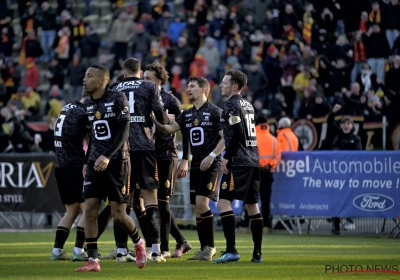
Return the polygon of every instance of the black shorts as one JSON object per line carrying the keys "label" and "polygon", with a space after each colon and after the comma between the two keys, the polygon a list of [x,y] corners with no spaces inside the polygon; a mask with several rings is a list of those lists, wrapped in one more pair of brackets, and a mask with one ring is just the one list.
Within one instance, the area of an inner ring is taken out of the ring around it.
{"label": "black shorts", "polygon": [[90,198],[102,198],[100,199],[108,198],[109,201],[113,201],[123,203],[127,203],[127,194],[129,193],[130,189],[128,178],[129,166],[129,161],[110,161],[105,171],[100,172],[94,171],[94,165],[91,164],[87,166],[86,173],[83,190],[83,196],[85,199]]}
{"label": "black shorts", "polygon": [[220,186],[219,199],[224,199],[228,200],[233,201],[234,199],[243,201],[248,204],[258,203],[259,199],[260,178],[260,174],[259,167],[239,166],[235,167],[231,167],[229,174],[223,174],[222,177]]}
{"label": "black shorts", "polygon": [[217,189],[220,172],[220,164],[214,164],[209,167],[206,171],[202,171],[199,169],[190,169],[190,203],[194,205],[196,200],[196,196],[204,196],[209,198],[213,200],[213,201],[217,201]]}
{"label": "black shorts", "polygon": [[178,158],[173,158],[168,160],[164,159],[163,160],[159,159],[157,161],[157,166],[159,182],[158,197],[158,198],[162,199],[166,197],[167,196],[172,196],[173,194],[175,182],[176,172],[178,162]]}
{"label": "black shorts", "polygon": [[82,196],[82,192],[84,179],[82,173],[82,167],[78,168],[74,168],[56,167],[55,170],[55,176],[57,183],[62,203],[66,205],[77,203],[81,203],[84,201]]}
{"label": "black shorts", "polygon": [[159,189],[157,164],[156,152],[150,151],[130,151],[131,171],[130,184],[131,188],[143,190]]}

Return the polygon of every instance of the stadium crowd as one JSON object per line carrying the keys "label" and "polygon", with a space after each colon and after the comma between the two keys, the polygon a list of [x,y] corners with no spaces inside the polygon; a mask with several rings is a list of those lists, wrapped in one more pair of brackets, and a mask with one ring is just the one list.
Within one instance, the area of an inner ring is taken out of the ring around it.
{"label": "stadium crowd", "polygon": [[[400,0],[354,1],[330,0],[325,1],[279,0],[230,1],[226,0],[168,1],[102,1],[112,8],[112,21],[104,35],[98,34],[100,18],[94,14],[93,4],[90,0],[84,1],[84,8],[79,6],[79,2],[63,0],[53,1],[31,1],[1,1],[0,27],[2,34],[0,45],[0,61],[1,73],[0,86],[1,118],[2,127],[0,145],[0,150],[23,152],[34,150],[52,151],[51,132],[35,139],[35,133],[26,123],[34,121],[48,121],[49,131],[53,129],[55,119],[65,102],[78,99],[82,90],[82,81],[86,67],[97,62],[106,65],[115,79],[123,60],[130,56],[136,57],[145,65],[157,61],[171,74],[166,89],[172,91],[184,105],[189,103],[186,93],[188,76],[204,76],[211,82],[211,100],[220,107],[223,101],[218,84],[226,70],[236,69],[245,71],[249,78],[249,82],[243,93],[261,115],[276,118],[283,116],[309,119],[327,116],[334,104],[342,104],[341,114],[361,115],[370,120],[379,120],[383,114],[390,119],[400,119],[396,106],[400,100],[400,53]],[[7,146],[10,139],[14,147]]]}

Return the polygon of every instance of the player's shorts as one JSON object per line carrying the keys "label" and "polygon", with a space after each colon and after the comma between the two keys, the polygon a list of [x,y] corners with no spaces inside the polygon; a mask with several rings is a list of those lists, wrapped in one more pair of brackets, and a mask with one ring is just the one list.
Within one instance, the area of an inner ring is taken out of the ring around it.
{"label": "player's shorts", "polygon": [[130,154],[131,168],[131,172],[130,185],[132,189],[141,190],[150,190],[159,188],[157,164],[156,152],[150,151],[131,151]]}
{"label": "player's shorts", "polygon": [[243,201],[248,204],[258,203],[259,198],[260,178],[260,174],[259,167],[239,166],[229,168],[231,172],[222,175],[219,194],[219,199],[224,199],[228,200],[233,201],[234,199]]}
{"label": "player's shorts", "polygon": [[129,192],[129,183],[127,179],[129,172],[129,161],[110,161],[105,171],[100,172],[94,171],[94,164],[88,165],[86,171],[86,176],[83,185],[83,196],[85,199],[90,198],[102,198],[100,199],[108,198],[109,201],[113,201],[123,203],[127,203],[127,195]]}
{"label": "player's shorts", "polygon": [[83,201],[82,192],[84,179],[82,173],[82,167],[77,168],[55,167],[55,177],[57,182],[58,188],[60,194],[61,200],[64,205],[68,205],[76,203],[82,203]]}
{"label": "player's shorts", "polygon": [[219,163],[217,164],[212,164],[208,170],[204,171],[199,170],[201,169],[190,169],[190,203],[194,205],[196,200],[196,196],[204,196],[209,198],[213,200],[213,201],[217,201],[217,191],[218,183],[220,172],[220,167]]}
{"label": "player's shorts", "polygon": [[175,182],[177,166],[178,164],[178,159],[176,158],[175,158],[168,159],[162,159],[164,160],[158,159],[157,162],[157,166],[159,182],[158,197],[160,199],[164,199],[168,196],[172,196],[173,194]]}

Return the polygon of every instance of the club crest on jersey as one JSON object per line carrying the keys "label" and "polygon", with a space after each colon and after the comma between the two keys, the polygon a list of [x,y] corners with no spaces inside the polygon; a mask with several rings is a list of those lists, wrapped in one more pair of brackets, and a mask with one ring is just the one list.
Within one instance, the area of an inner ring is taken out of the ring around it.
{"label": "club crest on jersey", "polygon": [[138,183],[136,183],[136,189],[140,189],[140,187]]}
{"label": "club crest on jersey", "polygon": [[223,182],[221,186],[223,190],[224,188],[224,191],[227,187],[227,183],[225,182]]}
{"label": "club crest on jersey", "polygon": [[165,186],[168,190],[170,187],[170,181],[168,180],[166,180],[165,185]]}
{"label": "club crest on jersey", "polygon": [[101,114],[98,110],[95,114],[96,119],[101,119]]}
{"label": "club crest on jersey", "polygon": [[231,116],[229,119],[229,124],[231,125],[236,124],[241,122],[241,121],[240,117],[236,116]]}
{"label": "club crest on jersey", "polygon": [[212,190],[212,186],[213,186],[212,182],[210,182],[207,184],[207,188],[210,190]]}
{"label": "club crest on jersey", "polygon": [[194,126],[198,126],[199,124],[199,120],[197,119],[196,118],[193,122]]}
{"label": "club crest on jersey", "polygon": [[123,186],[122,190],[121,191],[121,192],[124,196],[126,193],[126,186]]}

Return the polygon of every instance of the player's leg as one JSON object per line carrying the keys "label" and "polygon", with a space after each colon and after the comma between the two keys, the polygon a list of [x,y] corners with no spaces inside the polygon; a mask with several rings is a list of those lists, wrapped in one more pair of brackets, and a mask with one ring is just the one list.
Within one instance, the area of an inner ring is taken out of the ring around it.
{"label": "player's leg", "polygon": [[169,246],[169,237],[171,226],[171,213],[169,205],[169,197],[170,191],[173,187],[173,181],[170,175],[170,167],[172,163],[172,160],[157,160],[158,173],[159,183],[159,188],[157,192],[158,205],[160,214],[160,242],[161,255],[165,258],[171,257]]}
{"label": "player's leg", "polygon": [[152,252],[151,261],[156,262],[165,262],[165,259],[161,256],[160,239],[160,214],[158,206],[157,191],[159,187],[158,180],[158,172],[157,167],[156,152],[146,152],[142,154],[142,168],[141,172],[142,176],[139,181],[139,185],[142,191],[143,199],[146,212],[147,227],[150,241],[152,248]]}
{"label": "player's leg", "polygon": [[250,221],[250,225],[254,247],[253,250],[252,262],[262,262],[262,257],[261,248],[262,244],[263,224],[263,218],[260,212],[258,204],[259,200],[260,178],[260,172],[258,167],[253,167],[253,171],[251,177],[246,199],[245,200],[245,206],[248,212]]}
{"label": "player's leg", "polygon": [[133,209],[134,211],[142,233],[142,235],[145,241],[146,250],[146,254],[149,260],[151,257],[152,251],[147,224],[146,213],[144,205],[144,201],[142,197],[142,191],[141,191],[138,183],[136,183],[136,188],[133,194]]}
{"label": "player's leg", "polygon": [[[249,167],[231,167],[229,173],[222,176],[219,199],[217,206],[220,213],[221,221],[226,241],[226,250],[221,256],[213,261],[213,263],[221,263],[237,261],[241,258],[236,248],[235,226],[235,215],[232,209],[232,201],[235,199],[244,201],[246,199],[250,183],[253,173],[253,169]],[[257,198],[258,200],[258,193]]]}
{"label": "player's leg", "polygon": [[[50,257],[51,260],[69,260],[70,258],[63,250],[64,245],[69,235],[71,227],[79,213],[79,203],[82,202],[82,192],[83,180],[81,170],[72,168],[55,168],[55,175],[62,203],[66,206],[66,212],[65,214],[58,224],[55,238],[54,247]],[[79,171],[78,177],[75,178],[77,171]]]}
{"label": "player's leg", "polygon": [[85,208],[83,217],[81,219],[84,226],[85,236],[87,247],[88,262],[82,267],[75,270],[77,272],[100,271],[99,258],[98,254],[97,239],[98,234],[97,219],[102,198],[106,196],[105,188],[108,183],[105,176],[105,172],[96,172],[93,165],[87,165],[83,193],[83,197],[85,200]]}
{"label": "player's leg", "polygon": [[199,260],[199,258],[205,245],[205,236],[203,233],[203,231],[201,215],[200,211],[197,210],[196,203],[196,191],[198,188],[199,181],[201,177],[200,170],[193,170],[193,168],[190,172],[190,203],[193,205],[196,218],[196,228],[200,245],[200,250],[196,251],[194,255],[187,260]]}
{"label": "player's leg", "polygon": [[63,248],[66,241],[70,233],[70,229],[72,225],[77,217],[79,213],[79,203],[75,203],[71,204],[65,204],[66,210],[65,214],[60,221],[57,227],[53,250],[50,257],[50,260],[70,260],[71,258],[65,252]]}
{"label": "player's leg", "polygon": [[[127,182],[130,166],[129,162],[115,162],[110,163],[106,171],[107,175],[107,179],[109,187],[107,189],[107,195],[110,202],[112,216],[115,222],[125,230],[125,235],[128,234],[134,244],[136,256],[136,263],[139,269],[145,266],[147,259],[146,257],[144,240],[140,238],[139,232],[137,230],[134,222],[131,217],[127,213],[127,195],[130,191],[130,186]],[[126,249],[126,244],[121,244],[120,249]]]}
{"label": "player's leg", "polygon": [[[129,254],[128,249],[128,236],[125,230],[121,225],[114,221],[114,236],[116,243],[116,248],[117,246],[116,253],[116,261],[119,262],[134,262],[137,260]],[[126,206],[126,213],[129,217],[130,216],[131,210],[129,206]]]}
{"label": "player's leg", "polygon": [[220,168],[218,164],[213,164],[208,170],[204,171],[198,171],[198,179],[197,183],[195,207],[196,217],[200,216],[201,221],[199,224],[201,225],[200,230],[200,234],[202,238],[203,243],[202,252],[199,256],[199,260],[211,260],[216,253],[214,241],[214,216],[210,209],[209,204],[210,198],[216,201],[217,195],[217,187],[219,176],[219,168]]}
{"label": "player's leg", "polygon": [[89,259],[85,251],[84,253],[84,246],[85,238],[84,225],[83,223],[84,219],[82,219],[82,218],[84,214],[85,205],[83,201],[79,206],[80,209],[83,214],[80,220],[76,229],[76,237],[74,249],[72,255],[72,261],[86,261]]}
{"label": "player's leg", "polygon": [[[173,194],[175,185],[175,179],[176,175],[175,173],[177,168],[178,162],[178,158],[173,158],[170,160],[158,160],[157,164],[159,168],[159,184],[160,188],[158,190],[158,202],[160,211],[161,223],[161,252],[165,251],[169,252],[169,248],[163,245],[168,244],[169,238],[170,233],[176,242],[176,249],[174,253],[171,257],[181,257],[185,253],[189,252],[192,248],[189,242],[185,240],[185,239],[177,225],[173,214],[170,208],[169,199]],[[163,253],[163,257],[168,257],[168,253]]]}

